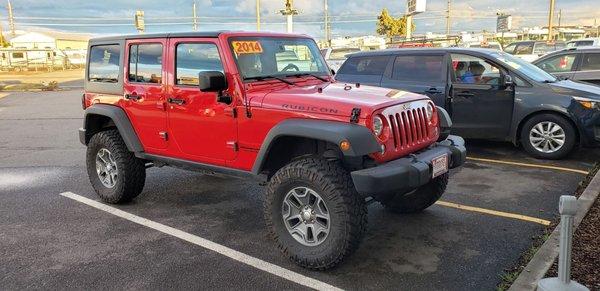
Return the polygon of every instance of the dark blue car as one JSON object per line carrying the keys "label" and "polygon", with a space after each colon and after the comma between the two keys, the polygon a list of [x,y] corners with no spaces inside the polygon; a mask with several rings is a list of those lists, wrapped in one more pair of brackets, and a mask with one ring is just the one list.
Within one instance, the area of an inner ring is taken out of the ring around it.
{"label": "dark blue car", "polygon": [[363,52],[351,54],[335,76],[339,82],[358,83],[404,90],[428,95],[437,105],[446,109],[453,119],[453,133],[469,138],[509,141],[522,147],[534,157],[549,159],[559,159],[565,157],[575,146],[600,147],[600,87],[567,80],[560,80],[524,60],[499,51],[480,49],[447,48],[443,49],[395,49]]}

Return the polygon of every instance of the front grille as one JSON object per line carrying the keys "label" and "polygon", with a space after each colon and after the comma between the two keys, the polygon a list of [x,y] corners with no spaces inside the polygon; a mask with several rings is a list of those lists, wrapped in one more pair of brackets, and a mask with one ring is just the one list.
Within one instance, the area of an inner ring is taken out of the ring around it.
{"label": "front grille", "polygon": [[402,149],[420,144],[428,141],[430,133],[427,120],[425,107],[421,107],[419,108],[414,108],[388,115],[394,143],[395,149]]}

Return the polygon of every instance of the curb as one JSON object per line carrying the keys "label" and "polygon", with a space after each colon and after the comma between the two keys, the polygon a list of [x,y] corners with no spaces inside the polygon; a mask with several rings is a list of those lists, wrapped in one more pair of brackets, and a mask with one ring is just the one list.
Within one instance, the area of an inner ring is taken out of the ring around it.
{"label": "curb", "polygon": [[[508,290],[510,291],[525,290],[536,290],[538,281],[543,278],[558,256],[559,250],[560,224],[559,224],[525,267]],[[600,171],[598,171],[593,178],[582,194],[578,199],[578,210],[574,219],[574,229],[575,231],[598,197],[600,193]]]}

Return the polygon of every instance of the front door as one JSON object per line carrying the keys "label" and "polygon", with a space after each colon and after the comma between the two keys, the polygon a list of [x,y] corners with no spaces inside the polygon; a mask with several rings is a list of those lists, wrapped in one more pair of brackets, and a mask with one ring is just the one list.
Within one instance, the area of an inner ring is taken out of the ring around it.
{"label": "front door", "polygon": [[170,40],[169,48],[171,59],[169,63],[172,67],[169,71],[174,73],[169,79],[170,87],[169,98],[167,102],[170,135],[176,146],[180,156],[182,158],[204,163],[221,164],[235,159],[237,155],[237,122],[232,110],[235,103],[229,105],[217,102],[217,92],[200,92],[198,85],[198,73],[202,71],[219,71],[224,72],[222,60],[224,55],[218,50],[217,39],[198,39],[174,38]]}
{"label": "front door", "polygon": [[504,69],[482,58],[461,54],[451,54],[451,77],[450,108],[453,123],[452,132],[467,138],[504,139],[508,136],[511,124],[514,102],[514,87],[504,85],[504,75],[506,74]]}
{"label": "front door", "polygon": [[124,79],[124,99],[123,106],[146,152],[153,153],[160,153],[166,149],[167,145],[165,134],[167,127],[167,116],[164,105],[166,85],[164,67],[166,41],[162,39],[140,39],[127,41],[126,46],[126,59]]}

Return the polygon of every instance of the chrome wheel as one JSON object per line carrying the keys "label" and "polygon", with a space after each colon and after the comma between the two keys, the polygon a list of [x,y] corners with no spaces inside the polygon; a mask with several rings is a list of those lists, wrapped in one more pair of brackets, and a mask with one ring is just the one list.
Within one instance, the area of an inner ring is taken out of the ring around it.
{"label": "chrome wheel", "polygon": [[542,121],[534,126],[531,130],[529,134],[529,140],[531,145],[537,150],[544,153],[553,153],[561,149],[565,143],[566,137],[564,129],[559,125],[551,121]]}
{"label": "chrome wheel", "polygon": [[328,209],[324,201],[318,193],[311,189],[306,187],[296,187],[288,192],[283,200],[282,211],[282,218],[287,230],[294,239],[300,243],[307,246],[315,246],[321,244],[327,237],[330,231],[331,224]]}
{"label": "chrome wheel", "polygon": [[117,164],[112,155],[110,151],[102,147],[96,154],[96,171],[101,182],[105,187],[109,188],[113,188],[116,184],[118,176],[118,171]]}

